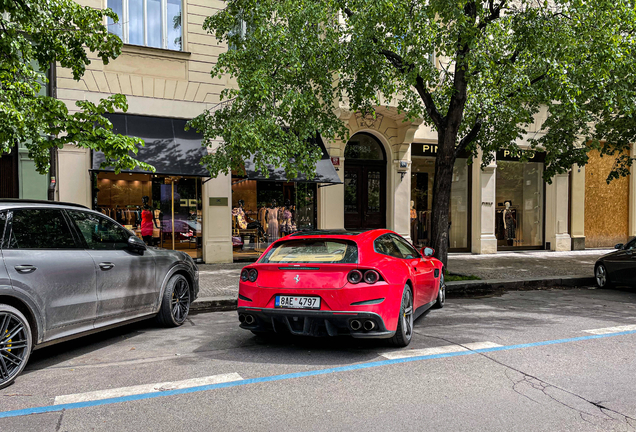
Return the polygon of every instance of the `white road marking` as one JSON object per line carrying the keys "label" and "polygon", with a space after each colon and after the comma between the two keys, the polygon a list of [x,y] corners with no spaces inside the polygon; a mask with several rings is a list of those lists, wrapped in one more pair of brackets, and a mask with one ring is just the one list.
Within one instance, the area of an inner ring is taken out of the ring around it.
{"label": "white road marking", "polygon": [[491,348],[500,347],[501,345],[487,341],[483,342],[467,343],[462,346],[456,345],[452,345],[420,349],[404,350],[396,351],[380,354],[387,359],[397,359],[433,355],[451,353],[455,352],[468,351]]}
{"label": "white road marking", "polygon": [[82,393],[59,396],[55,398],[54,405],[92,401],[140,394],[144,394],[179,389],[243,380],[239,373],[228,373],[179,381],[149,384],[118,388]]}
{"label": "white road marking", "polygon": [[624,326],[619,326],[603,328],[598,329],[584,330],[584,332],[599,335],[615,333],[618,333],[626,331],[632,331],[636,330],[636,325],[622,325]]}

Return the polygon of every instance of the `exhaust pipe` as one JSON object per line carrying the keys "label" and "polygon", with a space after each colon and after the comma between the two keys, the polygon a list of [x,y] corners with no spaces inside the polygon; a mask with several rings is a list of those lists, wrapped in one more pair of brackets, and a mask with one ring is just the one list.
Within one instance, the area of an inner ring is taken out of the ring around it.
{"label": "exhaust pipe", "polygon": [[239,314],[238,318],[240,323],[244,323],[246,320],[246,318],[244,314]]}
{"label": "exhaust pipe", "polygon": [[350,328],[355,331],[357,331],[361,329],[362,327],[362,323],[358,320],[352,320],[350,323]]}
{"label": "exhaust pipe", "polygon": [[371,320],[368,320],[364,322],[364,330],[369,331],[373,330],[376,326],[375,322]]}
{"label": "exhaust pipe", "polygon": [[245,323],[249,325],[252,325],[255,321],[254,317],[251,315],[246,315],[245,318]]}

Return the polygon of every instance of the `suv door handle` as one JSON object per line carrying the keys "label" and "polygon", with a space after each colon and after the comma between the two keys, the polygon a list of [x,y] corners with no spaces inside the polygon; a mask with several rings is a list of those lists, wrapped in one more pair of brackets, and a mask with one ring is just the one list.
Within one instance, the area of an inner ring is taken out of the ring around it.
{"label": "suv door handle", "polygon": [[17,265],[13,268],[15,268],[15,270],[21,273],[30,273],[36,270],[37,268],[32,265]]}
{"label": "suv door handle", "polygon": [[103,262],[99,264],[99,266],[101,269],[106,271],[111,269],[115,266],[113,263],[107,262]]}

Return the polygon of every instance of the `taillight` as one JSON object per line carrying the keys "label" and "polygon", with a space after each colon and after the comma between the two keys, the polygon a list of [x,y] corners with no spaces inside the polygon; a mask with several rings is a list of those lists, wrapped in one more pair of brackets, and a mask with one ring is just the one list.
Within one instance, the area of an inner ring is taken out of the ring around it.
{"label": "taillight", "polygon": [[373,284],[377,282],[379,279],[379,273],[374,270],[367,270],[364,274],[364,281],[369,284]]}
{"label": "taillight", "polygon": [[347,276],[347,280],[352,284],[356,284],[362,281],[363,277],[362,273],[358,270],[351,270]]}
{"label": "taillight", "polygon": [[249,270],[247,269],[243,269],[241,273],[241,277],[240,275],[242,281],[245,282],[248,280],[249,274]]}
{"label": "taillight", "polygon": [[250,269],[248,273],[248,278],[250,282],[255,282],[258,276],[258,271],[255,269]]}

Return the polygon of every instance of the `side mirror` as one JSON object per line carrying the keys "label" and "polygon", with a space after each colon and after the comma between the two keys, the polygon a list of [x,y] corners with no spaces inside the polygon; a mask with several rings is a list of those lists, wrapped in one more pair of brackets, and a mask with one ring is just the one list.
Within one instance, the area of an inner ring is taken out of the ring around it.
{"label": "side mirror", "polygon": [[614,248],[619,250],[623,249],[623,244],[621,243],[617,244],[614,247]]}
{"label": "side mirror", "polygon": [[435,250],[429,247],[426,247],[421,250],[421,254],[426,257],[434,256]]}
{"label": "side mirror", "polygon": [[143,253],[147,248],[145,243],[135,235],[133,235],[128,238],[128,246],[129,250],[140,253]]}

